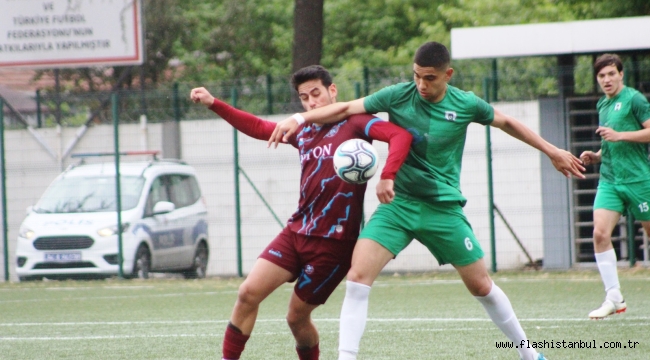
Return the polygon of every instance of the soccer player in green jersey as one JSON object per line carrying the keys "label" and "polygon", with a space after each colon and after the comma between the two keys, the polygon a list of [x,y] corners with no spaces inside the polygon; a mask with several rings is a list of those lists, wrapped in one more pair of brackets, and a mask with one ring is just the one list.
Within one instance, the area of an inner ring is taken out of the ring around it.
{"label": "soccer player in green jersey", "polygon": [[[421,46],[415,54],[413,67],[414,81],[388,86],[365,98],[326,106],[293,116],[277,124],[275,131],[269,141],[269,146],[287,140],[302,121],[335,122],[351,114],[388,112],[390,121],[408,130],[413,136],[410,153],[394,179],[394,200],[389,204],[380,204],[362,232],[353,252],[352,267],[347,275],[346,293],[341,312],[339,343],[339,359],[356,359],[360,341],[365,327],[370,287],[385,265],[415,239],[425,245],[441,264],[450,263],[456,268],[468,290],[483,306],[494,323],[516,345],[527,339],[507,296],[490,278],[483,258],[484,254],[462,209],[466,201],[460,190],[460,175],[462,156],[468,125],[472,122],[496,127],[545,153],[559,171],[567,176],[574,175],[583,178],[581,161],[571,154],[552,145],[517,120],[500,112],[472,93],[460,90],[447,84],[453,74],[448,49],[440,43],[428,42]],[[517,348],[521,359],[545,359],[532,348]]]}
{"label": "soccer player in green jersey", "polygon": [[593,218],[594,224],[593,239],[596,262],[603,281],[606,293],[606,299],[600,307],[589,313],[591,319],[601,319],[613,314],[624,312],[627,307],[620,289],[617,271],[617,260],[611,239],[611,235],[622,214],[626,210],[641,222],[646,234],[650,234],[650,169],[647,145],[650,141],[650,105],[645,97],[636,90],[623,85],[623,64],[616,54],[604,54],[596,59],[594,66],[597,81],[605,95],[598,101],[599,125],[596,131],[602,138],[601,148],[598,152],[588,151],[583,152],[580,157],[585,164],[601,163],[599,181],[593,207]]}

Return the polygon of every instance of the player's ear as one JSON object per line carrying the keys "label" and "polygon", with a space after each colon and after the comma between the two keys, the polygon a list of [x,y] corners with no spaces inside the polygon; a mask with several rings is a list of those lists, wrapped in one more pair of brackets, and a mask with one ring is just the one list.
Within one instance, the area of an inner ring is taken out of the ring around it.
{"label": "player's ear", "polygon": [[447,81],[449,81],[451,78],[454,72],[454,69],[450,67],[448,67],[445,72],[446,80]]}
{"label": "player's ear", "polygon": [[332,83],[328,88],[328,92],[329,92],[331,98],[335,99],[338,93],[337,89],[336,84]]}

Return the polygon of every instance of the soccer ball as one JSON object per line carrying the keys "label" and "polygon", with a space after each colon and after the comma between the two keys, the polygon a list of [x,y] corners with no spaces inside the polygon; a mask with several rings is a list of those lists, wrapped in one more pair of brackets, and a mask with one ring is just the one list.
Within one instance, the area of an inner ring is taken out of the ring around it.
{"label": "soccer ball", "polygon": [[362,184],[366,182],[376,173],[378,166],[378,154],[375,148],[367,141],[360,139],[352,139],[344,142],[336,149],[333,159],[334,169],[338,176],[346,182],[354,184]]}

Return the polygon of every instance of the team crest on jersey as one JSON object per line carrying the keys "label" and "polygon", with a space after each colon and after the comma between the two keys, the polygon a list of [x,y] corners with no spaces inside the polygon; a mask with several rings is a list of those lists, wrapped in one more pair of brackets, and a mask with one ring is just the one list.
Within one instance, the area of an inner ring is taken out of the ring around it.
{"label": "team crest on jersey", "polygon": [[445,111],[445,119],[448,121],[456,121],[457,115],[455,111]]}
{"label": "team crest on jersey", "polygon": [[328,132],[325,136],[326,137],[331,137],[335,136],[338,132],[340,128],[340,126],[346,123],[347,121],[348,120],[344,121],[343,121],[333,126]]}
{"label": "team crest on jersey", "polygon": [[314,272],[314,268],[313,266],[308,264],[308,265],[305,266],[304,271],[306,274],[310,275]]}
{"label": "team crest on jersey", "polygon": [[617,102],[614,107],[614,111],[619,111],[621,109],[622,105],[622,103],[621,102]]}

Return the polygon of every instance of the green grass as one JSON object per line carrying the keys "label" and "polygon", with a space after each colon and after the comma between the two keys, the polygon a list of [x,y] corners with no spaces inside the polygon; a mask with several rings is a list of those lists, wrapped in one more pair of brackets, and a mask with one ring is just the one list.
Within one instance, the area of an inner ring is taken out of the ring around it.
{"label": "green grass", "polygon": [[[0,359],[219,359],[224,330],[235,300],[240,279],[181,280],[160,278],[147,281],[53,281],[26,283],[0,283]],[[361,346],[359,359],[518,359],[516,351],[511,349],[496,349],[495,342],[508,340],[489,320],[480,304],[471,297],[455,273],[439,273],[381,276],[372,288],[368,322]],[[562,342],[596,342],[597,349],[550,348],[542,351],[549,359],[650,359],[650,269],[620,270],[623,292],[629,305],[627,313],[602,321],[589,321],[586,314],[601,303],[604,295],[600,279],[596,271],[542,272],[499,272],[492,277],[508,295],[531,341]],[[284,319],[292,285],[287,285],[280,288],[262,304],[256,327],[243,355],[243,359],[296,359],[292,337]],[[338,340],[338,316],[344,292],[342,284],[326,304],[315,311],[314,318],[321,335],[321,359],[335,359]],[[606,342],[619,342],[626,347],[629,340],[639,342],[634,349],[627,348],[615,349],[599,348]]]}

